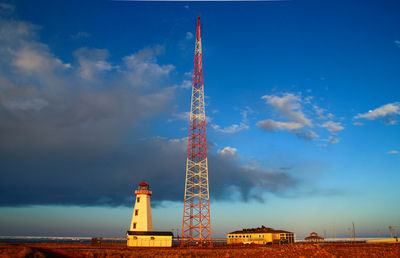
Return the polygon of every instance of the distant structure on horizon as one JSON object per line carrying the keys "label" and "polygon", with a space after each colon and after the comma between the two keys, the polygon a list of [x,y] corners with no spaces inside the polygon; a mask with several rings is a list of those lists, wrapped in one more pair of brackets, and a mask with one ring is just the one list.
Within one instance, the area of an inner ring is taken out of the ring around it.
{"label": "distant structure on horizon", "polygon": [[130,227],[129,231],[127,233],[127,247],[171,247],[173,234],[172,232],[157,231],[153,231],[150,197],[152,195],[152,191],[149,190],[149,185],[144,181],[143,181],[135,192],[135,204]]}
{"label": "distant structure on horizon", "polygon": [[196,37],[193,78],[190,119],[187,159],[185,191],[184,199],[183,220],[181,246],[200,245],[198,246],[212,245],[211,234],[210,209],[209,202],[209,187],[208,174],[207,151],[206,128],[206,122],[204,96],[202,54],[200,16],[198,16],[196,27]]}
{"label": "distant structure on horizon", "polygon": [[257,228],[244,229],[232,232],[227,234],[227,244],[279,244],[294,243],[295,239],[295,233],[283,230],[276,230],[272,228],[262,226]]}
{"label": "distant structure on horizon", "polygon": [[322,242],[324,241],[324,237],[318,236],[319,235],[315,232],[311,232],[309,236],[305,237],[304,240],[309,243],[317,243]]}

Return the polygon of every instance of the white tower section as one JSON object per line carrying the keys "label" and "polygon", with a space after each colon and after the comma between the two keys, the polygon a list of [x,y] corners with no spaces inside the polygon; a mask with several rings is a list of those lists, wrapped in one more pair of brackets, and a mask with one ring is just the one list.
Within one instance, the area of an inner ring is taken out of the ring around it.
{"label": "white tower section", "polygon": [[152,219],[151,210],[150,197],[152,193],[149,189],[149,185],[143,181],[135,192],[136,199],[133,213],[130,227],[130,231],[153,231]]}

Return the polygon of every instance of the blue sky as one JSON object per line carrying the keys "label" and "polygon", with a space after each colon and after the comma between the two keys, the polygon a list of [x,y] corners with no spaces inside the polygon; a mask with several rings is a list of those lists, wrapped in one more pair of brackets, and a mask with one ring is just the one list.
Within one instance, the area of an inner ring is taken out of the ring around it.
{"label": "blue sky", "polygon": [[128,227],[133,206],[132,192],[142,180],[147,180],[153,191],[153,224],[157,230],[175,230],[181,226],[188,127],[194,47],[195,19],[200,12],[203,32],[203,56],[206,105],[212,224],[213,234],[220,237],[234,230],[262,225],[294,231],[300,238],[313,231],[330,234],[336,226],[337,235],[348,235],[347,228],[355,223],[358,236],[375,236],[378,229],[387,236],[389,224],[400,231],[400,210],[398,206],[400,153],[399,131],[400,99],[400,26],[398,1],[291,1],[271,2],[151,2],[99,1],[8,1],[0,3],[0,176],[0,235],[123,236]]}

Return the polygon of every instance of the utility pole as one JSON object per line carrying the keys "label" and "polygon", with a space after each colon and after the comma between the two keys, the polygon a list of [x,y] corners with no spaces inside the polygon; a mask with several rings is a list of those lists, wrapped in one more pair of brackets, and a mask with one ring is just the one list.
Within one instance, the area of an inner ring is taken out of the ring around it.
{"label": "utility pole", "polygon": [[350,242],[352,238],[352,233],[353,233],[350,227],[348,228],[349,236]]}
{"label": "utility pole", "polygon": [[334,238],[336,242],[336,226],[334,226],[334,230],[335,238]]}
{"label": "utility pole", "polygon": [[355,228],[354,222],[352,222],[353,228],[353,241],[355,242],[356,241]]}

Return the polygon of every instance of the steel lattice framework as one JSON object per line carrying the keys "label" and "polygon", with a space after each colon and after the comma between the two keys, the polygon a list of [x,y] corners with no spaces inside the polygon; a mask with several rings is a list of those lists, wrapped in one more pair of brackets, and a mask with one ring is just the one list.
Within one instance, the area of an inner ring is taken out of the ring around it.
{"label": "steel lattice framework", "polygon": [[186,174],[182,234],[181,246],[200,245],[212,245],[211,236],[210,209],[209,202],[209,192],[208,173],[207,154],[206,125],[204,94],[202,56],[200,17],[197,18],[195,51],[191,105],[190,120]]}

